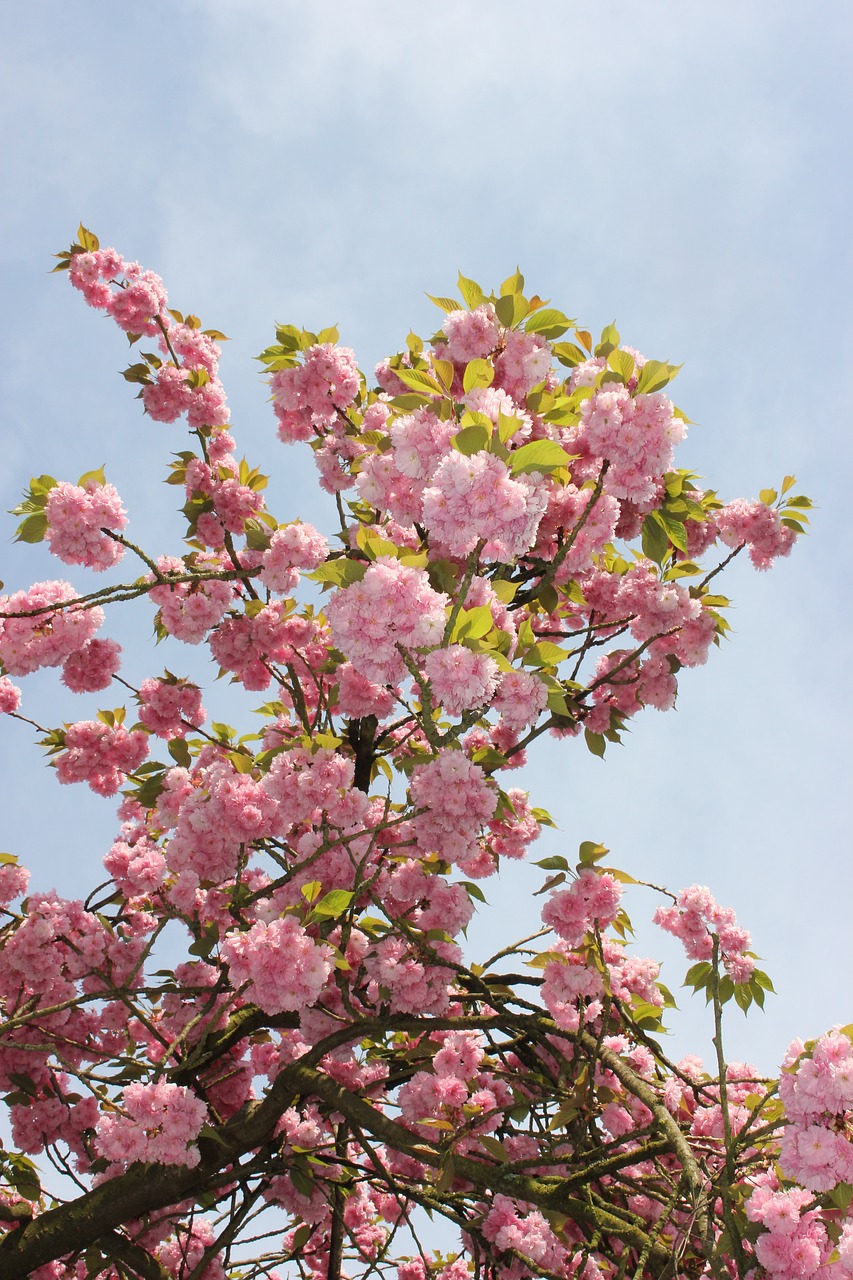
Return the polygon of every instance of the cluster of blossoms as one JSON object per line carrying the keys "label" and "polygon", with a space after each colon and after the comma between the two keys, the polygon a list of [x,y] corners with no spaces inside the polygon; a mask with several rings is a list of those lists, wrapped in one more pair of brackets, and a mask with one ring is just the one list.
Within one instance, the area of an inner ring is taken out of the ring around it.
{"label": "cluster of blossoms", "polygon": [[51,488],[46,501],[47,530],[45,536],[53,553],[66,564],[79,565],[98,571],[102,571],[115,565],[124,554],[124,546],[103,532],[104,528],[119,532],[127,525],[126,513],[117,490],[110,484],[100,484],[93,480],[82,487],[61,481]]}
{"label": "cluster of blossoms", "polygon": [[262,1009],[269,1014],[306,1009],[316,1002],[330,972],[329,949],[313,941],[294,917],[289,916],[266,925],[260,921],[246,932],[227,934],[222,943],[221,954],[228,965],[232,981],[236,988],[249,984],[249,997]]}
{"label": "cluster of blossoms", "polygon": [[125,1166],[138,1161],[171,1165],[196,1165],[200,1158],[195,1142],[208,1116],[207,1107],[189,1088],[165,1082],[152,1084],[130,1084],[122,1092],[117,1113],[101,1115],[96,1127],[98,1147],[102,1155],[112,1163]]}
{"label": "cluster of blossoms", "polygon": [[138,694],[140,702],[139,719],[149,732],[166,739],[184,738],[188,727],[197,728],[206,720],[206,713],[201,701],[202,694],[198,686],[187,680],[178,679],[168,675],[161,679],[149,678],[141,683]]}
{"label": "cluster of blossoms", "polygon": [[410,788],[413,805],[424,810],[413,818],[412,823],[417,845],[425,855],[436,851],[446,860],[459,862],[470,856],[482,828],[494,813],[498,796],[481,768],[471,762],[462,751],[443,750],[432,763],[419,766],[413,771]]}
{"label": "cluster of blossoms", "polygon": [[54,761],[58,780],[63,784],[85,782],[98,794],[108,796],[116,793],[128,775],[136,771],[148,755],[148,739],[146,733],[139,730],[128,730],[122,725],[109,725],[100,721],[80,721],[68,726],[63,735],[63,748],[56,756]]}
{"label": "cluster of blossoms", "polygon": [[744,545],[748,546],[750,559],[756,568],[763,570],[769,568],[777,557],[789,555],[796,536],[793,529],[784,525],[779,512],[763,503],[737,499],[715,513],[714,520],[721,541],[726,545],[733,548]]}
{"label": "cluster of blossoms", "polygon": [[853,1184],[853,1045],[848,1034],[836,1029],[820,1037],[808,1053],[801,1041],[796,1041],[789,1047],[778,1088],[789,1122],[782,1135],[780,1163],[784,1173],[812,1192],[828,1191],[842,1183]]}
{"label": "cluster of blossoms", "polygon": [[104,611],[100,608],[68,608],[78,597],[70,583],[61,580],[35,583],[28,591],[20,591],[8,596],[0,596],[0,659],[7,674],[15,676],[27,675],[43,667],[61,666],[86,646],[104,622]]}
{"label": "cluster of blossoms", "polygon": [[432,589],[425,571],[382,556],[369,567],[361,581],[335,593],[325,608],[334,643],[360,672],[378,685],[395,684],[406,678],[406,663],[399,649],[409,651],[433,646],[440,643],[445,627],[448,596]]}
{"label": "cluster of blossoms", "polygon": [[[462,1244],[496,1280],[659,1274],[678,1256],[685,1276],[716,1269],[734,1245],[761,1276],[848,1280],[853,1243],[850,1215],[815,1198],[852,1179],[853,1049],[843,1032],[791,1050],[780,1088],[788,1125],[779,1137],[768,1087],[742,1062],[715,1079],[692,1057],[672,1067],[654,1040],[669,999],[656,962],[631,955],[621,880],[586,857],[567,887],[552,882],[541,919],[557,936],[538,957],[522,942],[469,969],[459,941],[502,858],[522,859],[549,817],[500,775],[524,763],[524,747],[545,731],[601,749],[642,706],[672,707],[679,668],[702,664],[725,626],[698,559],[718,543],[764,567],[791,548],[803,500],[722,504],[672,464],[687,422],[662,389],[677,371],[622,345],[615,331],[558,342],[573,323],[509,280],[498,299],[461,280],[469,310],[443,299],[442,328],[379,366],[372,390],[334,334],[282,329],[265,355],[281,441],[310,441],[323,488],[336,495],[339,547],[306,522],[277,523],[262,499],[266,478],[237,458],[219,373],[219,334],[168,308],[163,281],[84,234],[62,260],[86,301],[153,345],[127,373],[154,421],[187,420],[195,451],[178,453],[169,478],[185,500],[188,554],[144,556],[146,577],[81,598],[66,582],[43,583],[0,599],[0,712],[17,713],[21,694],[11,679],[53,665],[77,694],[105,689],[119,669],[120,646],[97,636],[106,600],[150,597],[158,639],[205,645],[220,671],[248,691],[274,689],[255,734],[207,720],[200,684],[167,672],[132,685],[140,723],[126,728],[120,710],[47,732],[58,778],[122,797],[119,830],[103,862],[110,880],[85,905],[28,892],[26,871],[0,860],[0,1076],[19,1153],[48,1153],[81,1184],[81,1204],[55,1207],[48,1222],[85,1221],[92,1206],[133,1186],[135,1223],[57,1245],[47,1266],[30,1267],[41,1207],[23,1173],[0,1152],[0,1273],[56,1280],[131,1270],[224,1280],[241,1220],[234,1188],[251,1187],[250,1222],[268,1206],[288,1216],[279,1251],[311,1279],[389,1265],[392,1236],[424,1198],[462,1227]],[[42,535],[66,562],[103,570],[119,560],[126,517],[116,490],[91,473],[76,486],[38,477],[25,505],[27,541]],[[706,968],[725,967],[715,998],[758,999],[749,937],[705,889],[693,886],[656,916]],[[427,1255],[399,1263],[399,1280],[467,1280],[467,1260]],[[185,931],[191,954],[170,973],[152,971],[164,929],[170,946]],[[726,1224],[699,1224],[702,1203],[734,1207]],[[173,1176],[187,1199],[164,1207],[161,1188]],[[316,585],[328,591],[321,607],[301,600]],[[138,1162],[162,1166],[163,1176],[139,1177]],[[270,1276],[268,1255],[245,1265]],[[188,1205],[212,1205],[210,1222]]]}
{"label": "cluster of blossoms", "polygon": [[734,911],[718,905],[707,887],[695,885],[680,891],[673,906],[658,908],[654,917],[655,923],[681,940],[688,958],[698,961],[708,961],[712,957],[714,935],[718,938],[721,958],[728,974],[734,983],[741,984],[749,980],[755,967],[750,951],[751,941],[749,933],[738,925]]}
{"label": "cluster of blossoms", "polygon": [[284,442],[309,439],[313,431],[331,427],[338,411],[343,410],[353,403],[360,387],[360,377],[354,354],[350,349],[324,343],[312,347],[307,351],[302,365],[278,371],[271,379],[275,410],[279,423],[279,436]]}

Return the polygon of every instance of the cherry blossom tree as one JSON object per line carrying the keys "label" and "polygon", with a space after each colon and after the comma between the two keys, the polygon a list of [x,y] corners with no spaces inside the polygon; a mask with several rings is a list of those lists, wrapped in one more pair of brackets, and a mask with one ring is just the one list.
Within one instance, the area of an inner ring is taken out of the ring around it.
{"label": "cherry blossom tree", "polygon": [[[14,857],[0,865],[0,1069],[14,1146],[0,1152],[0,1276],[41,1280],[385,1276],[406,1280],[665,1277],[853,1277],[853,1033],[849,1027],[791,1047],[778,1080],[724,1056],[723,1008],[762,1006],[771,981],[756,965],[748,931],[700,884],[661,894],[656,922],[683,942],[689,985],[713,1006],[715,1059],[670,1061],[659,1037],[672,999],[654,961],[633,954],[622,889],[635,881],[597,842],[543,860],[542,929],[473,962],[459,941],[502,859],[524,859],[549,816],[508,778],[532,741],[549,734],[556,750],[604,752],[642,708],[671,709],[682,671],[704,663],[728,628],[717,576],[744,551],[759,570],[790,552],[810,507],[790,477],[755,501],[724,501],[674,461],[688,421],[665,393],[678,370],[624,345],[612,325],[597,340],[511,275],[495,294],[460,276],[458,298],[437,298],[439,329],[378,365],[373,386],[336,333],[283,326],[263,354],[280,441],[312,448],[322,488],[334,497],[339,525],[330,538],[302,520],[279,521],[264,505],[265,476],[236,455],[218,363],[223,335],[169,306],[163,281],[81,230],[58,264],[88,305],[111,316],[139,354],[126,371],[150,420],[189,428],[167,478],[182,494],[187,525],[183,554],[135,545],[121,498],[101,470],[72,481],[36,476],[18,510],[20,540],[45,542],[61,562],[123,579],[82,594],[60,578],[0,597],[0,711],[31,726],[16,680],[46,666],[86,700],[120,685],[125,704],[58,727],[35,725],[59,779],[118,799],[118,834],[103,860],[108,880],[78,902],[34,886]],[[173,672],[128,671],[118,643],[100,634],[109,610],[132,598],[150,602],[158,637],[209,651],[213,671],[264,698],[259,731],[241,734],[207,715],[215,691]],[[165,929],[183,938],[184,958],[164,972],[158,958]],[[429,1234],[441,1218],[457,1243],[449,1254]]]}

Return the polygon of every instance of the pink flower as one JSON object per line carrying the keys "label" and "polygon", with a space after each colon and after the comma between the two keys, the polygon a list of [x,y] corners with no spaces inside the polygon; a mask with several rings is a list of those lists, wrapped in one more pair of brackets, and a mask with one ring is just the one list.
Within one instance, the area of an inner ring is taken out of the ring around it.
{"label": "pink flower", "polygon": [[331,971],[330,952],[329,948],[312,940],[294,916],[286,916],[267,925],[258,921],[247,933],[233,932],[227,934],[220,947],[223,958],[228,964],[233,985],[239,987],[249,982],[248,997],[265,1012],[271,1014],[305,1009],[316,1001]]}
{"label": "pink flower", "polygon": [[121,1092],[121,1112],[114,1114],[102,1114],[96,1125],[97,1141],[102,1155],[112,1163],[124,1166],[138,1162],[193,1166],[199,1163],[200,1156],[195,1141],[208,1117],[207,1107],[188,1087],[164,1082],[153,1084],[131,1084]]}
{"label": "pink flower", "polygon": [[44,666],[60,666],[74,652],[83,648],[103,623],[105,613],[99,608],[68,607],[78,598],[74,588],[65,581],[36,582],[28,591],[20,591],[10,596],[0,596],[0,659],[9,675],[26,675]]}

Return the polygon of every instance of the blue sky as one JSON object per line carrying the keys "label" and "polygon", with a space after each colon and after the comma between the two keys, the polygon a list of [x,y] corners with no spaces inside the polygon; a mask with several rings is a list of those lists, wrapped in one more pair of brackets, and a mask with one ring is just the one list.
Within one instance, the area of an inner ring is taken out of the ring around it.
{"label": "blue sky", "polygon": [[[672,394],[695,424],[679,457],[728,497],[750,496],[792,472],[817,503],[812,536],[767,575],[736,568],[724,589],[735,599],[734,640],[702,670],[684,674],[677,713],[645,713],[603,765],[574,744],[544,743],[523,779],[561,825],[542,855],[598,838],[636,875],[671,884],[708,883],[749,929],[779,992],[763,1016],[730,1018],[730,1050],[771,1070],[791,1037],[851,1020],[850,674],[850,183],[847,169],[853,20],[847,0],[694,4],[649,0],[579,6],[574,0],[402,5],[376,0],[315,6],[283,0],[154,0],[135,8],[94,0],[79,10],[45,0],[17,11],[2,52],[2,404],[2,508],[13,507],[32,473],[71,479],[103,462],[131,512],[130,534],[152,551],[174,551],[181,528],[161,481],[168,452],[184,446],[179,430],[145,420],[117,372],[127,360],[124,338],[49,271],[49,254],[67,245],[81,219],[107,242],[163,274],[172,304],[233,336],[222,365],[240,450],[271,473],[270,505],[279,517],[330,521],[304,453],[279,445],[253,355],[269,341],[274,320],[317,328],[335,322],[365,369],[400,346],[409,327],[428,335],[439,317],[423,294],[452,292],[458,268],[491,288],[520,264],[532,288],[596,330],[616,317],[624,339],[651,357],[685,363]],[[111,807],[80,788],[58,788],[20,724],[0,724],[8,799],[0,812],[0,843],[35,868],[34,886],[86,894],[115,831]],[[536,920],[538,875],[515,870],[489,891],[493,908],[471,932],[472,947],[488,949]],[[11,548],[14,519],[6,517],[0,574],[11,589],[70,573],[39,548]],[[64,692],[51,671],[24,682],[28,708],[42,722],[85,718],[92,703]],[[632,901],[642,954],[666,954],[668,982],[677,988],[684,964],[648,922],[654,903],[640,892]],[[131,679],[148,675],[148,612],[115,618]],[[707,1016],[699,1006],[686,1010],[673,1041],[676,1052],[708,1043]]]}

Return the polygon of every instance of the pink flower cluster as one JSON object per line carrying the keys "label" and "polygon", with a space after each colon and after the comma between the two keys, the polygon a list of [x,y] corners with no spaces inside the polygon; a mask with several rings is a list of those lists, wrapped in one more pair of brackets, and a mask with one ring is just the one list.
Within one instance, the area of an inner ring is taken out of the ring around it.
{"label": "pink flower cluster", "polygon": [[672,467],[674,446],[681,442],[687,433],[684,422],[674,414],[672,403],[661,393],[633,395],[626,386],[610,383],[584,401],[581,407],[582,422],[579,426],[570,430],[566,447],[572,452],[581,452],[610,462],[605,489],[615,497],[645,504],[654,497],[656,481]]}
{"label": "pink flower cluster", "polygon": [[501,723],[505,728],[515,732],[519,732],[536,721],[540,713],[547,706],[548,689],[541,679],[531,672],[514,671],[501,674],[497,691],[492,704],[501,716]]}
{"label": "pink flower cluster", "polygon": [[136,770],[148,754],[148,737],[142,730],[129,731],[122,725],[111,726],[99,721],[82,721],[70,725],[64,733],[64,749],[54,758],[58,781],[64,784],[87,782],[91,790],[103,796],[113,795],[126,780],[126,776]]}
{"label": "pink flower cluster", "polygon": [[713,934],[719,937],[720,952],[726,971],[734,983],[741,984],[749,981],[755,967],[753,958],[748,954],[751,944],[750,934],[737,925],[735,911],[717,904],[707,887],[695,885],[680,891],[674,906],[658,908],[654,916],[655,923],[682,941],[688,958],[698,961],[709,961],[713,953]]}
{"label": "pink flower cluster", "polygon": [[413,818],[412,825],[418,847],[426,854],[436,852],[443,858],[452,862],[466,857],[475,845],[484,826],[494,814],[498,796],[481,768],[470,761],[462,751],[445,749],[431,763],[418,766],[412,773],[410,791],[413,805],[427,810]]}
{"label": "pink flower cluster", "polygon": [[[81,291],[88,305],[106,311],[122,329],[128,332],[153,336],[160,332],[155,320],[159,318],[168,324],[167,295],[161,278],[153,272],[144,270],[136,262],[126,262],[112,247],[93,252],[74,254],[71,259],[69,274],[72,285]],[[110,284],[118,285],[116,289],[111,289]]]}
{"label": "pink flower cluster", "polygon": [[550,896],[541,913],[543,921],[573,948],[580,945],[596,923],[602,931],[612,923],[618,911],[622,892],[620,883],[609,873],[599,873],[594,868],[586,867],[581,870],[569,888],[555,891]]}
{"label": "pink flower cluster", "polygon": [[350,663],[346,663],[338,669],[338,710],[341,715],[354,719],[374,715],[381,719],[389,715],[395,705],[396,695],[394,691],[385,688],[371,681]]}
{"label": "pink flower cluster", "polygon": [[299,570],[313,570],[325,560],[329,549],[327,540],[310,524],[297,521],[288,525],[282,526],[273,534],[269,547],[263,554],[261,580],[270,590],[286,594],[292,591],[299,581]]}
{"label": "pink flower cluster", "polygon": [[522,332],[518,330],[507,330],[504,349],[495,361],[495,384],[511,395],[516,401],[523,402],[529,390],[549,378],[553,350],[547,340],[537,334]]}
{"label": "pink flower cluster", "polygon": [[499,335],[499,325],[492,304],[483,304],[471,312],[460,309],[447,313],[442,326],[443,331],[447,338],[447,357],[455,363],[463,365],[476,358],[484,358],[490,355],[497,346]]}
{"label": "pink flower cluster", "polygon": [[362,580],[335,592],[325,608],[334,643],[360,672],[377,685],[396,684],[406,677],[406,666],[399,652],[398,645],[409,651],[439,645],[445,628],[448,597],[433,590],[424,570],[403,565],[392,557],[380,557],[367,570]]}
{"label": "pink flower cluster", "polygon": [[486,654],[474,652],[461,644],[452,644],[445,648],[432,651],[424,660],[424,671],[431,685],[434,702],[441,705],[450,716],[458,716],[465,710],[481,707],[490,701],[497,687],[499,671],[496,661]]}
{"label": "pink flower cluster", "polygon": [[70,654],[63,665],[62,682],[73,692],[95,692],[108,687],[120,666],[121,647],[116,641],[95,638],[89,641],[80,649]]}
{"label": "pink flower cluster", "polygon": [[481,1225],[482,1235],[500,1251],[515,1253],[525,1260],[525,1266],[508,1270],[507,1276],[512,1278],[530,1274],[531,1265],[546,1274],[564,1274],[566,1269],[566,1247],[559,1240],[543,1215],[537,1210],[524,1211],[515,1200],[503,1194],[499,1194],[494,1197]]}
{"label": "pink flower cluster", "polygon": [[845,1032],[834,1030],[818,1038],[809,1054],[802,1042],[796,1041],[789,1047],[780,1079],[779,1091],[789,1123],[782,1135],[780,1163],[785,1173],[813,1192],[829,1191],[839,1183],[853,1183],[853,1046]]}
{"label": "pink flower cluster", "polygon": [[268,1014],[306,1009],[316,1001],[331,971],[329,948],[312,940],[294,916],[286,916],[269,924],[258,922],[245,932],[233,932],[226,935],[220,947],[221,954],[228,965],[234,987],[240,987],[249,982],[248,997]]}
{"label": "pink flower cluster", "polygon": [[602,977],[598,970],[588,965],[583,956],[559,947],[560,959],[551,959],[545,966],[541,991],[542,1000],[558,1026],[565,1030],[576,1031],[581,1023],[581,1002],[590,1002],[583,1005],[583,1013],[585,1021],[593,1021],[602,1013],[600,999],[604,990]]}
{"label": "pink flower cluster", "polygon": [[795,534],[792,529],[782,524],[779,511],[760,502],[750,503],[743,499],[736,499],[714,514],[714,522],[725,545],[733,548],[744,544],[748,546],[750,559],[757,569],[764,570],[769,568],[777,557],[788,556],[795,540]]}
{"label": "pink flower cluster", "polygon": [[116,563],[124,556],[125,547],[101,531],[105,528],[119,533],[127,524],[126,514],[119,495],[114,486],[91,480],[83,487],[60,481],[50,489],[46,504],[48,526],[45,536],[52,552],[65,563],[85,566],[96,571],[103,571]]}
{"label": "pink flower cluster", "polygon": [[316,429],[323,430],[332,426],[338,411],[346,409],[358,397],[360,377],[354,354],[350,349],[326,343],[313,346],[305,351],[303,365],[277,371],[271,377],[275,413],[279,422],[279,438],[285,442],[309,439]]}
{"label": "pink flower cluster", "polygon": [[[197,644],[222,618],[235,596],[234,584],[225,580],[212,579],[199,582],[184,582],[153,587],[149,593],[150,599],[159,607],[162,624],[170,634],[186,643]],[[161,573],[186,573],[186,566],[181,559],[162,556],[156,562]],[[201,560],[197,568],[221,568],[218,560],[212,558],[208,561]]]}
{"label": "pink flower cluster", "polygon": [[0,714],[10,714],[16,712],[20,705],[21,695],[21,691],[6,675],[0,678]]}
{"label": "pink flower cluster", "polygon": [[37,582],[26,591],[20,591],[8,596],[0,596],[0,658],[7,673],[16,676],[26,675],[42,667],[60,666],[74,653],[83,648],[103,623],[105,614],[101,608],[47,608],[53,605],[68,604],[78,597],[72,585],[63,581]]}
{"label": "pink flower cluster", "polygon": [[198,686],[186,680],[177,679],[168,675],[163,679],[151,678],[144,680],[139,690],[140,705],[139,720],[150,732],[164,739],[184,738],[187,726],[198,727],[205,721],[207,713],[201,703],[202,694]]}
{"label": "pink flower cluster", "polygon": [[447,454],[437,469],[423,495],[423,521],[436,544],[456,556],[469,555],[480,538],[485,540],[483,559],[509,561],[524,553],[534,542],[539,523],[547,505],[547,493],[542,480],[523,475],[513,480],[505,463],[495,455],[482,451],[469,456],[456,452]]}
{"label": "pink flower cluster", "polygon": [[112,1163],[124,1167],[136,1162],[194,1166],[199,1163],[199,1152],[195,1142],[208,1117],[207,1106],[188,1087],[164,1082],[131,1084],[122,1091],[120,1109],[114,1114],[102,1114],[96,1126],[97,1140],[101,1154]]}
{"label": "pink flower cluster", "polygon": [[[217,376],[220,349],[210,336],[174,320],[168,311],[166,290],[160,277],[132,262],[126,262],[110,248],[89,253],[75,254],[71,258],[69,274],[71,283],[82,292],[88,305],[105,311],[125,332],[158,337],[160,349],[168,359],[156,369],[153,382],[143,385],[142,397],[146,412],[156,421],[173,422],[185,411],[192,429],[204,427],[222,428],[229,418],[224,389]],[[203,377],[193,381],[188,375],[193,371],[202,371]],[[172,360],[173,353],[183,362],[179,367]]]}
{"label": "pink flower cluster", "polygon": [[561,542],[572,539],[572,545],[557,571],[556,580],[561,583],[568,578],[592,567],[593,559],[614,536],[620,513],[620,504],[610,493],[602,493],[593,507],[586,515],[582,527],[577,528],[592,499],[592,489],[580,489],[572,483],[563,487],[553,487],[548,496],[548,505],[539,526],[534,554],[546,560],[553,559]]}
{"label": "pink flower cluster", "polygon": [[769,1184],[757,1186],[744,1208],[749,1221],[763,1224],[767,1233],[759,1236],[754,1245],[756,1258],[769,1277],[775,1280],[794,1280],[819,1275],[827,1279],[844,1280],[853,1273],[853,1251],[848,1227],[846,1246],[837,1266],[824,1268],[832,1252],[832,1244],[817,1209],[808,1210],[807,1206],[813,1202],[813,1196],[802,1188],[775,1189]]}
{"label": "pink flower cluster", "polygon": [[196,877],[215,882],[235,876],[241,845],[270,835],[276,807],[266,790],[248,774],[238,773],[230,760],[212,753],[210,757],[200,759],[199,765],[191,777],[184,769],[173,769],[166,775],[164,792],[160,799],[157,825],[164,829],[175,828],[166,850],[171,869]]}

